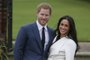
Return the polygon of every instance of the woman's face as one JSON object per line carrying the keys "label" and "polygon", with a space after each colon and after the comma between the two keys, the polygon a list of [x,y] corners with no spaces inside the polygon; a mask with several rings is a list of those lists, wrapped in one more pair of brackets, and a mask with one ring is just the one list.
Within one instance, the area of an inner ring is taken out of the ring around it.
{"label": "woman's face", "polygon": [[67,36],[68,33],[70,28],[68,20],[64,19],[63,19],[60,24],[59,26],[59,30],[61,35],[61,37]]}

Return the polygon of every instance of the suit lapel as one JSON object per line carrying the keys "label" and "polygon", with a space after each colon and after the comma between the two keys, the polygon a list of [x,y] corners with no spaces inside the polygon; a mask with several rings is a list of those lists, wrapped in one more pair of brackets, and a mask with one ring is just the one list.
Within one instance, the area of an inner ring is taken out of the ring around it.
{"label": "suit lapel", "polygon": [[35,37],[37,37],[35,39],[40,49],[42,50],[42,48],[40,36],[38,28],[36,23],[34,23],[34,29],[33,27]]}

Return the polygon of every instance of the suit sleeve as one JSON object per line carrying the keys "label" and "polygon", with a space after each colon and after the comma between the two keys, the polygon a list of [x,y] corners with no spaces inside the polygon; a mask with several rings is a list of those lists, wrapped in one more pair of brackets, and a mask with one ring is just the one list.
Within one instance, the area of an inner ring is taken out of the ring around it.
{"label": "suit sleeve", "polygon": [[27,35],[26,37],[26,31],[24,27],[22,27],[19,32],[17,36],[14,48],[14,60],[23,60],[23,52],[26,40]]}

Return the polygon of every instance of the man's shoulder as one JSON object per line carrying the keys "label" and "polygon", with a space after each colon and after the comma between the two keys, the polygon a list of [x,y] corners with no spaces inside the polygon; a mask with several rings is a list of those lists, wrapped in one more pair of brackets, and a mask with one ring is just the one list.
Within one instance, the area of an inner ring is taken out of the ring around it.
{"label": "man's shoulder", "polygon": [[47,27],[48,29],[52,31],[54,31],[54,29],[48,26]]}
{"label": "man's shoulder", "polygon": [[35,27],[35,23],[30,23],[32,24],[28,24],[21,26],[21,28],[19,29],[29,30],[33,29]]}
{"label": "man's shoulder", "polygon": [[48,28],[48,29],[51,35],[52,33],[55,38],[56,35],[55,30],[53,28],[49,27]]}
{"label": "man's shoulder", "polygon": [[34,21],[33,23],[27,24],[21,27],[26,27],[26,28],[34,26],[36,23]]}

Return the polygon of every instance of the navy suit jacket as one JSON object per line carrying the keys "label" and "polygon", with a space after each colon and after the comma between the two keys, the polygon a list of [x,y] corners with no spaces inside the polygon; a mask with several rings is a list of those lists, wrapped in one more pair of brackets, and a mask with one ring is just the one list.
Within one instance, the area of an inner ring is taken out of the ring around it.
{"label": "navy suit jacket", "polygon": [[46,47],[45,52],[43,52],[42,47],[41,41],[38,28],[36,22],[35,23],[24,26],[21,28],[16,39],[16,41],[14,49],[14,60],[47,60],[48,55],[48,51],[53,39],[55,36],[54,31],[48,27],[47,27],[49,35],[49,41],[47,46]]}

